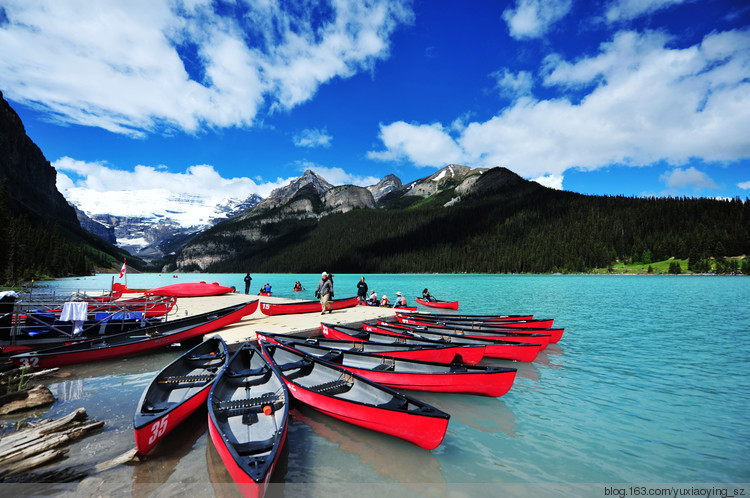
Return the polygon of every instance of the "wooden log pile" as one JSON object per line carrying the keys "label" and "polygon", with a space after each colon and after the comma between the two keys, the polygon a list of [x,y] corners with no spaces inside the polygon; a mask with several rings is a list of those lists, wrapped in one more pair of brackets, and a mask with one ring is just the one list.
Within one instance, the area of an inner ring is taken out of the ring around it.
{"label": "wooden log pile", "polygon": [[33,469],[64,456],[69,450],[63,446],[91,432],[103,428],[104,421],[96,421],[88,422],[85,408],[80,408],[62,418],[43,420],[36,423],[25,429],[5,436],[0,439],[0,480],[26,473]]}

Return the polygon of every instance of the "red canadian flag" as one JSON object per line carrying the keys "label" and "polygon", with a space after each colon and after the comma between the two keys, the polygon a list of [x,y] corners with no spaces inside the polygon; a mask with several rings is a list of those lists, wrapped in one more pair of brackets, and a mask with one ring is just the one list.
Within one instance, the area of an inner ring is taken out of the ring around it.
{"label": "red canadian flag", "polygon": [[124,260],[122,267],[120,271],[119,278],[121,278],[125,275],[126,271],[126,260]]}

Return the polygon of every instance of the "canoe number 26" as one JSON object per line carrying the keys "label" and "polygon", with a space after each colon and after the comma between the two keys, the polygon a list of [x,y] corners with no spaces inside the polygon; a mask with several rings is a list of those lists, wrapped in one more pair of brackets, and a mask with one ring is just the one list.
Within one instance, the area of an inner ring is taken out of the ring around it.
{"label": "canoe number 26", "polygon": [[159,421],[152,426],[151,436],[149,438],[148,443],[152,444],[164,435],[167,429],[168,423],[168,415]]}

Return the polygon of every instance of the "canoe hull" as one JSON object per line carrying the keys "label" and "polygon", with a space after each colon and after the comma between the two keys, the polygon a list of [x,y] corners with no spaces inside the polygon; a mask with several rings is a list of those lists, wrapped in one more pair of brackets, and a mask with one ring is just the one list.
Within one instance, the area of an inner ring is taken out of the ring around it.
{"label": "canoe hull", "polygon": [[[466,394],[494,397],[502,396],[510,390],[516,375],[516,369],[499,367],[478,367],[437,364],[439,363],[399,359],[393,357],[385,358],[366,353],[356,352],[347,352],[309,344],[304,342],[286,341],[285,345],[378,383],[396,389],[405,389],[421,391]],[[261,335],[263,340],[276,342],[276,338]]]}
{"label": "canoe hull", "polygon": [[244,496],[262,497],[270,482],[287,436],[289,404],[289,394],[279,373],[271,363],[267,362],[261,353],[249,343],[245,343],[235,354],[215,381],[208,398],[208,424],[210,437],[232,479]]}
{"label": "canoe hull", "polygon": [[[260,339],[261,348],[269,361],[277,365],[291,395],[296,399],[327,415],[358,426],[400,438],[427,450],[436,448],[444,438],[450,416],[431,406],[341,369],[282,345],[274,345]],[[302,365],[290,374],[287,362],[291,358],[297,360],[291,363]],[[339,392],[323,386],[344,385],[345,391]],[[305,367],[309,370],[300,373]]]}
{"label": "canoe hull", "polygon": [[[190,350],[160,371],[144,391],[139,402],[134,418],[134,428],[137,451],[142,455],[146,455],[164,438],[194,412],[205,405],[210,389],[218,371],[226,362],[227,346],[219,336],[207,340]],[[168,401],[177,399],[180,401]]]}
{"label": "canoe hull", "polygon": [[[295,314],[317,312],[322,312],[320,301],[304,301],[296,303],[261,303],[260,308],[261,312],[266,315],[271,316],[287,314]],[[338,300],[330,300],[331,309],[336,310],[353,307],[358,305],[359,299],[356,295],[355,297]]]}
{"label": "canoe hull", "polygon": [[417,297],[415,299],[417,303],[423,306],[427,307],[444,309],[448,309],[457,310],[459,305],[458,301],[453,302],[443,301],[428,301],[424,299]]}
{"label": "canoe hull", "polygon": [[547,329],[525,329],[521,332],[517,332],[518,329],[474,330],[469,328],[441,326],[416,325],[412,325],[400,323],[394,323],[378,320],[378,325],[385,325],[392,329],[402,329],[414,333],[419,333],[421,330],[438,333],[445,332],[458,335],[462,335],[467,337],[482,338],[486,337],[499,339],[510,342],[538,344],[540,347],[540,351],[544,351],[550,343],[551,335],[546,333]]}
{"label": "canoe hull", "polygon": [[480,345],[454,345],[417,338],[412,339],[405,336],[400,337],[389,334],[383,334],[373,330],[368,330],[368,324],[363,324],[364,330],[368,335],[367,339],[357,336],[357,331],[352,329],[348,330],[341,327],[336,327],[328,326],[323,328],[323,332],[326,338],[345,340],[351,340],[365,342],[413,345],[419,345],[423,347],[444,347],[448,349],[453,356],[452,362],[456,362],[471,365],[476,365],[481,361],[485,354],[485,348]]}
{"label": "canoe hull", "polygon": [[[563,335],[565,329],[559,328],[551,328],[553,319],[545,320],[538,322],[533,321],[521,322],[476,322],[444,321],[437,321],[416,317],[396,316],[399,322],[407,325],[424,326],[430,327],[433,326],[448,328],[454,327],[464,329],[493,331],[492,330],[513,332],[520,333],[541,333],[550,335],[549,342],[554,343],[559,342]],[[536,323],[540,324],[538,327]]]}
{"label": "canoe hull", "polygon": [[230,293],[236,290],[232,287],[222,286],[215,282],[210,284],[203,282],[197,283],[185,283],[173,284],[156,288],[150,289],[145,293],[149,295],[156,295],[178,297],[197,297],[218,295]]}
{"label": "canoe hull", "polygon": [[396,331],[388,329],[382,326],[368,324],[364,323],[363,326],[365,330],[387,334],[396,335],[402,335],[407,338],[416,337],[441,343],[460,345],[483,344],[485,348],[484,356],[491,358],[501,359],[524,362],[533,362],[537,357],[541,349],[538,344],[522,343],[508,343],[503,341],[490,338],[475,338],[447,333],[432,333],[420,331],[413,334],[405,330]]}
{"label": "canoe hull", "polygon": [[140,329],[136,329],[125,333],[113,335],[103,340],[90,340],[38,352],[31,352],[12,356],[11,361],[18,367],[26,366],[41,369],[52,368],[66,365],[111,359],[151,351],[178,342],[188,341],[236,322],[257,309],[258,300],[241,305],[234,306],[211,312]]}

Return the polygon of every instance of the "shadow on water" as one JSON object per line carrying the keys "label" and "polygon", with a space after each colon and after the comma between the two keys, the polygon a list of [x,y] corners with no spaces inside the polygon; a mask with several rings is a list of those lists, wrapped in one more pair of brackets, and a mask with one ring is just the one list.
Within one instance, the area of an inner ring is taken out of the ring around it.
{"label": "shadow on water", "polygon": [[[434,482],[444,482],[439,462],[432,453],[402,440],[365,429],[343,422],[302,405],[297,404],[290,414],[294,423],[303,424],[316,435],[326,439],[339,450],[345,453],[344,459],[351,465],[357,465],[357,461],[372,470],[375,474],[371,476],[361,473],[357,475],[341,475],[342,482],[373,482],[378,475],[383,482],[419,483]],[[290,441],[290,446],[300,441]]]}
{"label": "shadow on water", "polygon": [[193,450],[201,438],[207,434],[207,415],[205,409],[199,409],[185,420],[166,437],[140,462],[134,466],[133,477],[133,498],[145,498],[149,496],[164,483],[168,482],[183,458]]}
{"label": "shadow on water", "polygon": [[[419,396],[421,400],[451,415],[446,441],[450,440],[452,434],[456,434],[466,428],[488,434],[504,433],[513,438],[517,438],[518,422],[517,417],[511,408],[500,398],[454,394],[438,393],[418,393],[410,390],[409,395]],[[512,387],[510,392],[504,396],[512,396]]]}

